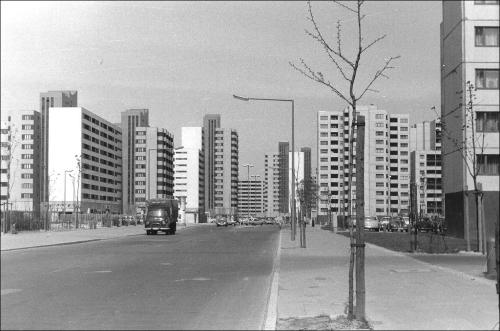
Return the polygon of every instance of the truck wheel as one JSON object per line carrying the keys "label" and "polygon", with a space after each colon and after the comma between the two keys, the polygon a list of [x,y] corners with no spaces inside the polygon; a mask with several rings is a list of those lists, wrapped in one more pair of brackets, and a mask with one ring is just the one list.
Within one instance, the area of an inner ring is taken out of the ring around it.
{"label": "truck wheel", "polygon": [[151,234],[149,229],[148,231],[147,229],[146,234],[146,235],[150,235]]}
{"label": "truck wheel", "polygon": [[153,230],[152,233],[153,235],[157,235],[157,231],[155,230]]}

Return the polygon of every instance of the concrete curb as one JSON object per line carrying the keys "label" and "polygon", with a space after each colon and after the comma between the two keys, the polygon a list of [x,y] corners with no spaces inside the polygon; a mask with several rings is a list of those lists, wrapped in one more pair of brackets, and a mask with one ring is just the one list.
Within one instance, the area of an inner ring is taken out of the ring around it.
{"label": "concrete curb", "polygon": [[277,251],[274,264],[273,271],[273,275],[271,278],[271,284],[268,299],[266,316],[264,320],[264,326],[260,329],[267,330],[276,330],[277,321],[278,315],[278,298],[279,280],[280,266],[281,244],[281,240],[282,232],[280,228],[280,234],[279,234]]}

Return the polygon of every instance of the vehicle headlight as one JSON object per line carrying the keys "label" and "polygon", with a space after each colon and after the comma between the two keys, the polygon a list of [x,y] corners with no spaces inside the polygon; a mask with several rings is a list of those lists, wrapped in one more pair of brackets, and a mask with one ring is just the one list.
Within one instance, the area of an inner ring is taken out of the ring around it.
{"label": "vehicle headlight", "polygon": [[161,222],[162,225],[165,225],[166,223],[163,219]]}

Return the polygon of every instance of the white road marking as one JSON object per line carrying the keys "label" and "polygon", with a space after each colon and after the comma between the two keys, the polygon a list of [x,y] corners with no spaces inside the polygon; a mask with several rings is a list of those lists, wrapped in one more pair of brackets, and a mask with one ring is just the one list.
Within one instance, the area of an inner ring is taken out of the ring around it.
{"label": "white road marking", "polygon": [[14,293],[20,292],[23,290],[19,289],[1,289],[1,296]]}
{"label": "white road marking", "polygon": [[113,271],[107,270],[98,270],[96,271],[90,271],[85,273],[110,273]]}
{"label": "white road marking", "polygon": [[169,265],[173,265],[170,263],[159,263],[162,265],[168,266]]}
{"label": "white road marking", "polygon": [[185,279],[181,279],[175,280],[175,282],[188,281],[207,281],[212,279],[201,277],[197,277],[199,278]]}

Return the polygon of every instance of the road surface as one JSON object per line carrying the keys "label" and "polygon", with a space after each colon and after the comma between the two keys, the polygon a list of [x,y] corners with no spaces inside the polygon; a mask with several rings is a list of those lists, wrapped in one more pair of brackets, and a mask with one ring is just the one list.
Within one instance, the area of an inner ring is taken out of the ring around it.
{"label": "road surface", "polygon": [[37,248],[1,253],[1,329],[260,329],[264,321],[274,257],[278,246],[279,228],[271,225],[264,226],[219,228],[211,226],[189,228],[173,236],[159,235],[154,236],[138,235],[102,241],[69,245]]}

